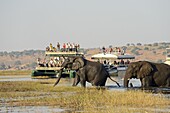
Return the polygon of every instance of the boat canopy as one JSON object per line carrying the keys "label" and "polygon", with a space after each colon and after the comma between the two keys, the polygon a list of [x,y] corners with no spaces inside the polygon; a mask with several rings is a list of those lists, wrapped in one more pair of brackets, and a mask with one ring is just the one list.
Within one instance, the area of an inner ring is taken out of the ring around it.
{"label": "boat canopy", "polygon": [[135,56],[126,54],[124,55],[108,54],[100,53],[102,54],[96,54],[91,57],[91,59],[135,59]]}
{"label": "boat canopy", "polygon": [[170,61],[166,61],[163,63],[170,65]]}
{"label": "boat canopy", "polygon": [[96,54],[91,57],[91,59],[117,59],[119,57],[117,55],[111,54],[106,54],[102,53],[100,54]]}

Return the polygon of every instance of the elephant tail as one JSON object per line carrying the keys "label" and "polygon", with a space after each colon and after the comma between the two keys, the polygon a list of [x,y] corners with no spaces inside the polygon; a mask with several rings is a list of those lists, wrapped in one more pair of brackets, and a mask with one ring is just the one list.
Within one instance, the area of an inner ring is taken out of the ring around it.
{"label": "elephant tail", "polygon": [[109,75],[108,77],[120,87],[119,83],[111,78]]}

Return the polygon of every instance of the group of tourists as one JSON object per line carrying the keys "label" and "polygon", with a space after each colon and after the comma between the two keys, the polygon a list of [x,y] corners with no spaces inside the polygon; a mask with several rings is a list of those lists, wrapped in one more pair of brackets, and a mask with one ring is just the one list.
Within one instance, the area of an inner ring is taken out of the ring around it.
{"label": "group of tourists", "polygon": [[[120,61],[116,61],[116,60],[112,63],[111,61],[111,64],[108,60],[108,63],[107,60],[104,60],[103,63],[105,65],[112,65],[110,64],[116,65],[126,65],[130,64],[130,62],[127,58],[127,61],[124,61],[122,58]],[[98,62],[100,62],[99,60]],[[101,63],[102,63],[102,62],[101,61]]]}
{"label": "group of tourists", "polygon": [[109,53],[111,54],[117,52],[115,53],[120,53],[122,56],[125,52],[125,50],[118,47],[113,48],[111,47],[110,47],[106,49],[103,45],[102,50],[104,54]]}
{"label": "group of tourists", "polygon": [[73,51],[78,52],[79,48],[80,50],[80,45],[75,43],[69,43],[71,42],[67,43],[63,43],[62,48],[61,46],[59,42],[58,42],[56,46],[56,47],[51,44],[53,43],[50,43],[50,45],[46,47],[46,51],[53,52],[58,52],[56,51],[65,52],[72,52]]}
{"label": "group of tourists", "polygon": [[55,58],[50,58],[50,61],[46,61],[46,59],[41,60],[39,57],[37,60],[37,65],[40,67],[61,67],[61,66],[63,62],[63,60],[62,59],[58,57],[53,57]]}
{"label": "group of tourists", "polygon": [[130,64],[130,62],[127,58],[127,61],[125,61],[122,59],[119,61],[114,61],[114,63],[112,64],[117,65],[126,65]]}

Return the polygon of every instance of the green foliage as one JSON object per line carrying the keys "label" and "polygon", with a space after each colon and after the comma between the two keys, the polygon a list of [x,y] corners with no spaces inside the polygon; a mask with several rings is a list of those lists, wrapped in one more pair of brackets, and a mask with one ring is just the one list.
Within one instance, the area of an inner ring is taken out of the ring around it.
{"label": "green foliage", "polygon": [[168,53],[164,52],[161,54],[165,55]]}
{"label": "green foliage", "polygon": [[2,62],[1,64],[0,62],[0,70],[5,70],[6,69],[6,65]]}
{"label": "green foliage", "polygon": [[18,61],[15,61],[14,65],[19,66],[17,65],[21,65],[21,61],[17,60]]}
{"label": "green foliage", "polygon": [[37,64],[36,62],[31,62],[33,63],[29,64],[29,67],[34,68],[38,65]]}
{"label": "green foliage", "polygon": [[147,47],[145,47],[144,50],[149,50],[149,48]]}
{"label": "green foliage", "polygon": [[129,42],[128,44],[127,42],[126,46],[130,46]]}
{"label": "green foliage", "polygon": [[153,46],[158,46],[158,43],[154,43]]}
{"label": "green foliage", "polygon": [[140,48],[136,47],[134,47],[131,51],[133,54],[138,55],[139,55],[139,54],[138,50],[142,50]]}
{"label": "green foliage", "polygon": [[137,46],[142,46],[142,44],[141,43],[137,43]]}
{"label": "green foliage", "polygon": [[45,51],[43,50],[25,50],[23,51],[15,51],[9,52],[3,51],[5,52],[0,52],[0,56],[9,56],[7,55],[11,56],[18,57],[26,55],[30,55],[39,54],[45,54]]}

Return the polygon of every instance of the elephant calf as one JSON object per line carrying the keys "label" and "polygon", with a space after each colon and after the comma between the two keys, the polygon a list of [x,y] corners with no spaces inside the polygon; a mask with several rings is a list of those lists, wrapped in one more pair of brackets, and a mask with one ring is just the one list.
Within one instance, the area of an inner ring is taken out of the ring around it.
{"label": "elephant calf", "polygon": [[166,64],[162,63],[154,63],[146,61],[137,61],[139,62],[134,62],[130,64],[129,65],[124,78],[124,86],[127,87],[128,87],[129,80],[133,78],[135,78],[140,79],[141,83],[141,87],[170,87],[170,66]]}

